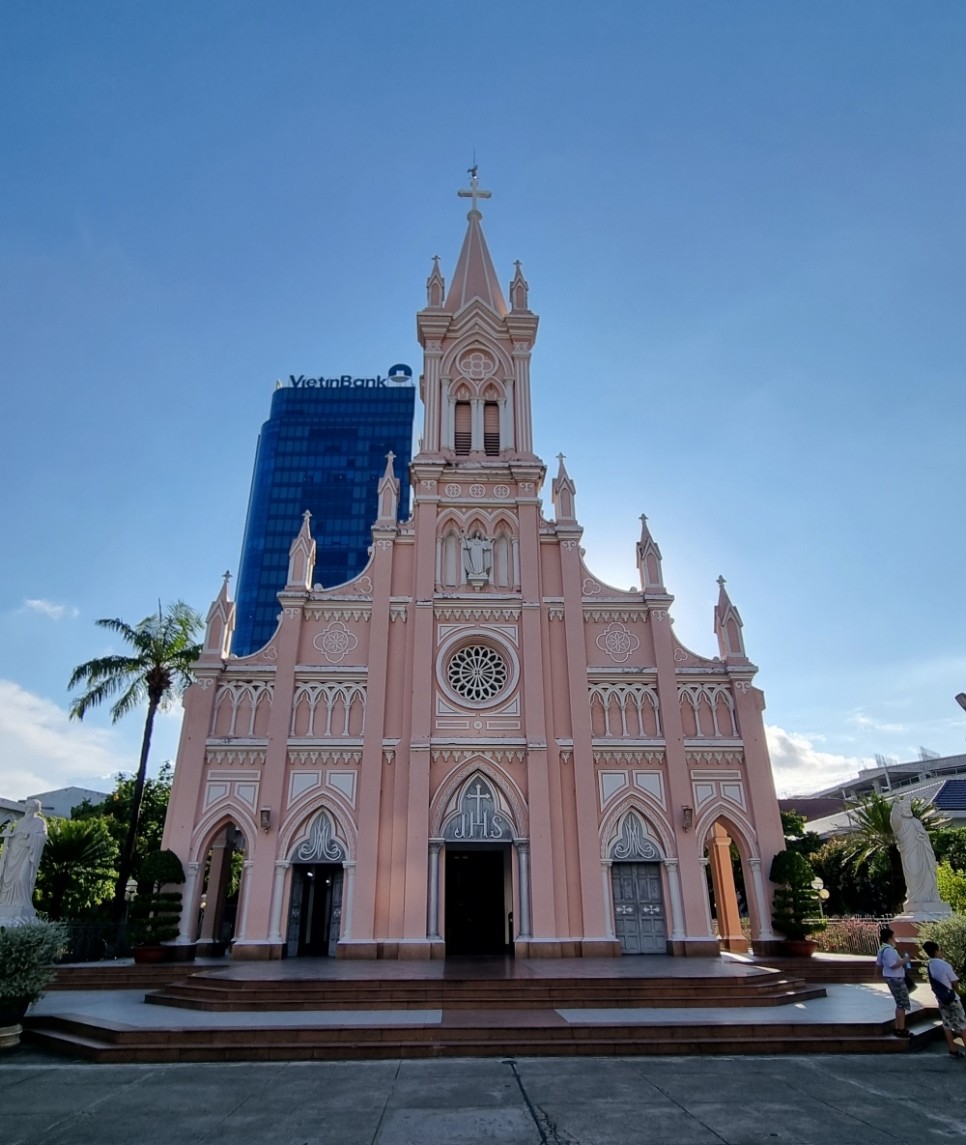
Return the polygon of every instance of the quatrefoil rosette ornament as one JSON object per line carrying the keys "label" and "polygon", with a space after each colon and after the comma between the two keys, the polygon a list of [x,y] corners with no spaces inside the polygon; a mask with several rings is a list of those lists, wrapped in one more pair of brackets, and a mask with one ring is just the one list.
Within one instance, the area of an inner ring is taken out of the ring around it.
{"label": "quatrefoil rosette ornament", "polygon": [[616,663],[623,664],[641,644],[637,636],[628,630],[623,623],[613,622],[597,637],[596,644],[603,651]]}
{"label": "quatrefoil rosette ornament", "polygon": [[321,652],[329,663],[340,663],[352,651],[358,646],[358,638],[340,621],[333,621],[313,639],[313,646]]}

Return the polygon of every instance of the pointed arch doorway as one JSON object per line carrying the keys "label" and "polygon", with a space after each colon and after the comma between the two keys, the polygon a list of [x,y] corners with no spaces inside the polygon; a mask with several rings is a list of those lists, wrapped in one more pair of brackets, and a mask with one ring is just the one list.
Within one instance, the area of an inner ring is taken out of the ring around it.
{"label": "pointed arch doorway", "polygon": [[610,848],[612,894],[613,898],[615,934],[619,941],[622,955],[666,954],[668,933],[663,889],[662,866],[663,855],[654,839],[649,836],[644,819],[636,810],[629,810],[620,821],[616,837]]}
{"label": "pointed arch doorway", "polygon": [[324,808],[314,819],[305,838],[296,845],[292,853],[292,876],[286,940],[286,954],[290,957],[335,957],[341,929],[344,875],[344,863],[347,856],[346,847],[337,836],[334,821]]}
{"label": "pointed arch doorway", "polygon": [[464,784],[455,801],[454,809],[444,823],[439,848],[443,852],[444,906],[443,938],[447,957],[512,955],[514,931],[513,906],[513,846],[516,841],[513,824],[494,787],[485,775],[477,772]]}

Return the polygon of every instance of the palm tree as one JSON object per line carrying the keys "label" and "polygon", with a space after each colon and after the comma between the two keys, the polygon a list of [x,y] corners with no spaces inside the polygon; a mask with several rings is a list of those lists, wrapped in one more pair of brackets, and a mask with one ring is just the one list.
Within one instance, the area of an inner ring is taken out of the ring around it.
{"label": "palm tree", "polygon": [[[848,856],[857,869],[865,866],[875,855],[884,854],[889,864],[893,900],[897,905],[903,898],[904,879],[900,855],[891,823],[893,800],[877,792],[871,792],[849,808],[851,822],[850,835],[854,846]],[[911,803],[912,813],[922,821],[931,835],[945,826],[948,822],[934,805],[920,798],[913,798]]]}
{"label": "palm tree", "polygon": [[39,901],[51,921],[60,921],[66,912],[69,918],[87,912],[112,895],[116,875],[117,845],[104,818],[78,819],[55,819],[48,820],[48,838],[42,854],[37,883]]}
{"label": "palm tree", "polygon": [[154,720],[158,711],[167,709],[192,681],[191,668],[203,649],[194,638],[203,626],[199,614],[183,602],[178,601],[146,618],[133,627],[120,619],[99,619],[97,625],[121,636],[131,650],[127,655],[111,655],[88,661],[74,669],[67,689],[83,686],[87,689],[71,703],[70,717],[82,720],[88,711],[111,699],[112,723],[147,702],[147,710],[126,838],[120,857],[113,903],[114,918],[120,920],[124,915],[126,886],[132,872],[141,807]]}

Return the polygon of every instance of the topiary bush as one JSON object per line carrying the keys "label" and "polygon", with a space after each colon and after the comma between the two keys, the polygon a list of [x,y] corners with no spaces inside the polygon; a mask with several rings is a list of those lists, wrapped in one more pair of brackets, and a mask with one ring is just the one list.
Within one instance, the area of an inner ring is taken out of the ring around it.
{"label": "topiary bush", "polygon": [[802,941],[814,933],[824,930],[826,925],[821,916],[820,899],[810,884],[815,877],[813,869],[807,859],[796,851],[783,851],[775,855],[770,871],[770,880],[777,885],[773,895],[772,922],[774,929],[791,941]]}

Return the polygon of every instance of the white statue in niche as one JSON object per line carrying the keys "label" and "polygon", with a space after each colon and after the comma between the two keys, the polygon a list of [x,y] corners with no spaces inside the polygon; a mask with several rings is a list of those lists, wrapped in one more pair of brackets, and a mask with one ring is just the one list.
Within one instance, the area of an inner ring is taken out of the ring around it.
{"label": "white statue in niche", "polygon": [[466,578],[470,583],[479,584],[487,583],[491,574],[493,546],[492,542],[483,536],[478,529],[468,538],[464,536],[462,542],[463,564]]}
{"label": "white statue in niche", "polygon": [[890,823],[894,832],[900,855],[906,890],[904,910],[907,914],[947,914],[951,911],[948,905],[940,900],[937,881],[937,864],[935,855],[925,824],[913,813],[911,796],[905,796],[894,801],[890,817]]}
{"label": "white statue in niche", "polygon": [[41,804],[37,799],[27,801],[25,815],[2,832],[3,848],[0,852],[0,925],[13,926],[32,922],[37,918],[32,901],[41,854],[47,840],[47,823],[40,814]]}

